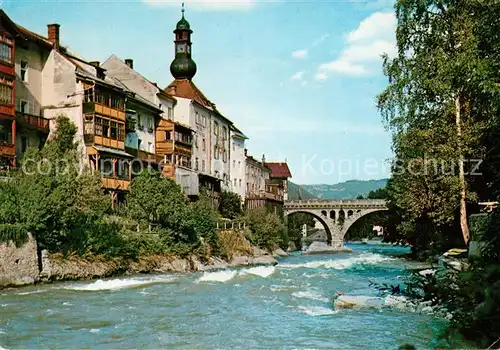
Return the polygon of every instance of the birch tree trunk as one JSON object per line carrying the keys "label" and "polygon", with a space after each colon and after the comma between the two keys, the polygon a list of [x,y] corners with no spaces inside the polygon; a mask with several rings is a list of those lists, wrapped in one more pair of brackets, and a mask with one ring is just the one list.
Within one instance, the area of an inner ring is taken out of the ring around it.
{"label": "birch tree trunk", "polygon": [[468,226],[467,218],[466,197],[466,185],[464,167],[464,161],[462,152],[462,148],[461,111],[461,106],[460,95],[458,95],[455,100],[456,123],[458,144],[459,154],[459,170],[460,192],[460,223],[461,229],[465,244],[468,245],[470,238],[470,234]]}

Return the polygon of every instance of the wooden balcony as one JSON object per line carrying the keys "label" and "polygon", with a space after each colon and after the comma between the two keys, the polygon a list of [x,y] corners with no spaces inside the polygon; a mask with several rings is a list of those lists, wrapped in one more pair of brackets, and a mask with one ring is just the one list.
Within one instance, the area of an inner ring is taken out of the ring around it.
{"label": "wooden balcony", "polygon": [[150,153],[142,150],[139,150],[135,148],[126,147],[125,149],[127,153],[139,159],[144,161],[157,162],[158,158],[154,153]]}
{"label": "wooden balcony", "polygon": [[106,177],[102,177],[103,188],[107,189],[118,190],[129,191],[130,181],[131,180],[119,178]]}
{"label": "wooden balcony", "polygon": [[16,114],[16,119],[21,125],[29,128],[33,128],[44,133],[49,133],[50,129],[50,121],[47,119],[37,116],[18,112]]}
{"label": "wooden balcony", "polygon": [[5,143],[0,143],[0,157],[7,157],[12,158],[10,157],[15,157],[16,153],[16,148],[14,145]]}
{"label": "wooden balcony", "polygon": [[12,105],[0,105],[0,114],[5,115],[14,116],[15,114],[14,106]]}
{"label": "wooden balcony", "polygon": [[96,102],[85,102],[83,105],[83,112],[86,113],[96,113],[105,116],[109,117],[125,122],[126,120],[126,114],[124,111],[117,109],[111,108],[109,107]]}
{"label": "wooden balcony", "polygon": [[123,141],[118,140],[105,137],[92,134],[84,134],[84,143],[87,145],[94,145],[94,144],[103,146],[113,148],[124,150],[125,148],[125,142]]}

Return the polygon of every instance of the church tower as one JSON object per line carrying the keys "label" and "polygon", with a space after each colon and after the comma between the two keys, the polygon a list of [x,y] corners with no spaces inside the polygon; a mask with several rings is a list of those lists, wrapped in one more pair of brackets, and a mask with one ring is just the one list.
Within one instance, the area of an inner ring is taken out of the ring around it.
{"label": "church tower", "polygon": [[192,45],[191,38],[192,31],[189,23],[184,16],[184,4],[182,4],[182,19],[178,22],[174,31],[175,37],[174,43],[175,45],[175,57],[170,66],[171,73],[175,79],[186,79],[191,80],[196,73],[197,69],[195,62],[191,59],[191,49]]}

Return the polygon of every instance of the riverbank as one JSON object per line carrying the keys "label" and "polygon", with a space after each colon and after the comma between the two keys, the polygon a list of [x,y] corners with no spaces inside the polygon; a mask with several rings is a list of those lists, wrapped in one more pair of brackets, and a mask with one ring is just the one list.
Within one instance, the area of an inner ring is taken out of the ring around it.
{"label": "riverbank", "polygon": [[183,257],[172,255],[151,255],[141,257],[137,260],[111,259],[90,261],[87,259],[76,257],[72,257],[66,258],[61,255],[54,255],[47,258],[43,269],[40,274],[40,282],[62,281],[75,280],[83,280],[128,275],[162,273],[187,273],[203,271],[209,271],[237,267],[268,265],[276,265],[277,261],[273,255],[254,246],[254,250],[252,255],[242,255],[236,256],[229,260],[225,260],[218,257],[210,257],[207,262],[202,262],[199,257],[194,254]]}
{"label": "riverbank", "polygon": [[12,242],[0,244],[0,289],[57,281],[84,280],[104,278],[127,275],[144,274],[175,273],[186,273],[202,271],[209,271],[229,268],[264,265],[277,265],[276,257],[289,255],[280,248],[270,252],[251,245],[241,232],[221,232],[220,236],[229,258],[224,259],[220,257],[208,256],[201,257],[194,253],[182,256],[171,254],[153,254],[143,255],[136,259],[114,258],[98,255],[79,256],[75,254],[64,255],[59,253],[51,254],[46,251],[37,252],[35,240],[30,236],[27,242],[20,247],[16,247]]}

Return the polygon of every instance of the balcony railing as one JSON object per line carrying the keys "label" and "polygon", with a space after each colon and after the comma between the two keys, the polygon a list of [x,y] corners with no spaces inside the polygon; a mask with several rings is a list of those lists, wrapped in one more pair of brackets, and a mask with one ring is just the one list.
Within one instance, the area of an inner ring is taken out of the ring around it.
{"label": "balcony railing", "polygon": [[13,157],[16,155],[16,149],[14,145],[5,142],[1,142],[0,140],[0,156]]}
{"label": "balcony railing", "polygon": [[245,195],[249,199],[265,199],[277,201],[283,201],[283,195],[264,191],[259,191],[261,192],[250,192]]}
{"label": "balcony railing", "polygon": [[50,121],[47,119],[38,116],[17,112],[16,115],[16,120],[22,124],[26,126],[33,127],[37,129],[46,133],[49,133],[50,129]]}

